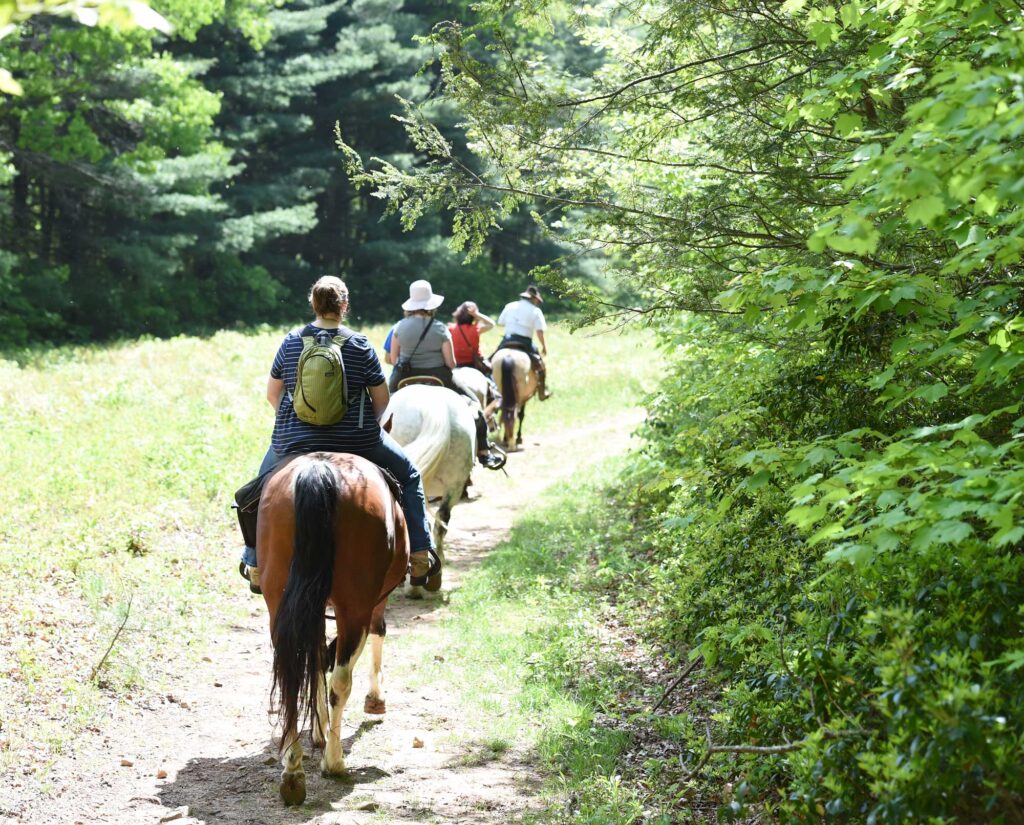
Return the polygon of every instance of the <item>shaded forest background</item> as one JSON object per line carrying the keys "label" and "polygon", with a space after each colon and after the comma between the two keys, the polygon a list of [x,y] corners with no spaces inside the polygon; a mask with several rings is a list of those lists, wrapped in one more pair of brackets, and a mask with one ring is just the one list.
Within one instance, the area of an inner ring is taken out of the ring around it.
{"label": "shaded forest background", "polygon": [[20,346],[44,340],[82,341],[143,334],[163,335],[210,330],[235,323],[288,322],[305,311],[305,290],[317,275],[336,272],[349,280],[355,318],[378,321],[396,316],[410,280],[427,277],[452,305],[470,296],[492,312],[521,289],[530,269],[563,253],[522,209],[509,217],[470,266],[448,248],[452,219],[434,215],[406,233],[396,219],[383,219],[382,201],[349,185],[336,144],[335,125],[357,151],[413,171],[423,158],[397,122],[401,98],[427,106],[468,165],[474,164],[450,107],[432,103],[440,71],[426,67],[433,47],[415,41],[443,17],[472,18],[468,3],[389,0],[269,3],[216,0],[153,4],[174,27],[171,37],[138,27],[84,26],[72,19],[35,15],[0,42],[0,63],[18,80],[22,94],[0,97],[0,346]]}

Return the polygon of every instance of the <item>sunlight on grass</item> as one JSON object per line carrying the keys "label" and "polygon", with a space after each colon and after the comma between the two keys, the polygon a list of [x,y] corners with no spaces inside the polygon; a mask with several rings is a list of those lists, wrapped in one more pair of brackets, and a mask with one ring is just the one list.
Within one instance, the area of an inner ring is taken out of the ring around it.
{"label": "sunlight on grass", "polygon": [[[186,660],[199,655],[209,634],[252,608],[235,571],[240,545],[231,504],[233,491],[254,474],[269,440],[274,418],[265,400],[266,376],[285,329],[265,327],[252,332],[222,331],[206,338],[188,337],[8,354],[0,363],[0,480],[8,498],[0,514],[0,631],[0,703],[5,709],[0,760],[14,760],[20,748],[41,746],[35,721],[57,706],[62,723],[46,733],[44,750],[55,751],[95,716],[105,697],[154,689]],[[643,330],[594,336],[572,335],[556,325],[550,331],[552,384],[559,392],[549,403],[532,405],[527,427],[537,433],[578,424],[627,399],[633,404],[655,375],[656,366],[646,355],[653,338]],[[128,610],[128,622],[93,684],[89,679]],[[382,344],[388,325],[364,329],[375,346]]]}
{"label": "sunlight on grass", "polygon": [[[604,602],[604,586],[595,563],[598,550],[610,566],[623,551],[616,539],[614,479],[619,460],[583,470],[570,488],[549,491],[545,503],[518,521],[507,541],[495,549],[451,597],[442,666],[424,659],[437,651],[410,651],[409,675],[418,685],[460,691],[459,702],[465,714],[449,740],[463,748],[465,764],[479,764],[508,756],[548,770],[548,809],[535,821],[624,825],[640,822],[667,823],[673,820],[648,808],[650,804],[618,776],[620,756],[633,744],[630,731],[605,725],[602,719],[619,705],[622,691],[633,677],[623,671],[620,643],[608,634],[603,622],[612,607]],[[509,743],[500,753],[493,742]]]}

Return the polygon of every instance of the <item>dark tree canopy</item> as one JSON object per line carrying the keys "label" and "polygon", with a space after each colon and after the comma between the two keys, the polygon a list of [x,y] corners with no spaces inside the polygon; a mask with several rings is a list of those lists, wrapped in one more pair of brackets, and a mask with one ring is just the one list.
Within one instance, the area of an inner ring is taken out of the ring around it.
{"label": "dark tree canopy", "polygon": [[[384,215],[384,204],[349,184],[335,140],[336,123],[343,122],[346,139],[369,155],[380,155],[411,171],[423,157],[392,119],[402,111],[399,96],[429,107],[439,79],[436,69],[423,69],[432,48],[418,40],[440,19],[438,3],[389,0],[323,3],[300,1],[282,4],[208,2],[158,5],[175,29],[170,39],[156,30],[83,26],[63,17],[35,16],[0,42],[0,64],[20,83],[20,94],[0,96],[0,314],[4,319],[0,345],[206,330],[226,324],[292,320],[305,311],[305,289],[319,273],[335,272],[349,279],[358,318],[393,318],[411,280],[427,276],[441,290],[493,307],[521,290],[532,267],[563,254],[526,215],[511,218],[505,234],[488,245],[488,255],[467,267],[449,247],[450,222],[434,215],[410,233]],[[453,112],[442,105],[432,108],[453,142],[465,143]]]}

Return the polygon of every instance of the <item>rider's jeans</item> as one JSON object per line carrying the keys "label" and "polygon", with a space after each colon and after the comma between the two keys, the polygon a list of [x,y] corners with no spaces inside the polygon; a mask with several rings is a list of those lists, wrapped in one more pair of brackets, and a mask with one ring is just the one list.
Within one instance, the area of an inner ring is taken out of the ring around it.
{"label": "rider's jeans", "polygon": [[[401,487],[401,504],[407,523],[412,553],[433,547],[430,524],[427,516],[422,481],[417,469],[396,441],[388,433],[382,433],[382,441],[372,448],[346,451],[364,458],[393,473]],[[262,474],[274,466],[279,458],[271,447],[267,452],[257,474]],[[250,567],[256,567],[257,561],[255,548],[246,546],[241,559]]]}

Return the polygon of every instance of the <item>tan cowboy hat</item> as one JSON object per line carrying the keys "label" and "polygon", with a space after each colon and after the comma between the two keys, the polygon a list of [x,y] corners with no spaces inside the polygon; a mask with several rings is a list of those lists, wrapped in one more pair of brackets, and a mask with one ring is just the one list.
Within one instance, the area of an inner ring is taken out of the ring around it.
{"label": "tan cowboy hat", "polygon": [[538,287],[534,285],[529,285],[524,293],[520,293],[520,297],[530,299],[534,299],[539,303],[543,303],[543,299],[540,294]]}
{"label": "tan cowboy hat", "polygon": [[416,280],[409,285],[409,299],[401,305],[404,311],[426,310],[433,310],[440,306],[444,299],[442,295],[433,294],[430,282],[425,280]]}

